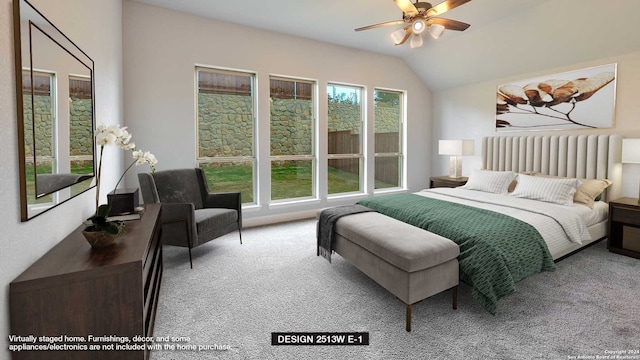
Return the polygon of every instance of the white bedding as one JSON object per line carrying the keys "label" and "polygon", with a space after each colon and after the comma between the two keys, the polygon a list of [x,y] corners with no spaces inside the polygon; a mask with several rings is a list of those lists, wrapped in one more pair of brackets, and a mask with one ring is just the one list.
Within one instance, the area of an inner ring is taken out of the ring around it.
{"label": "white bedding", "polygon": [[581,204],[574,204],[575,210],[582,218],[584,220],[587,227],[591,226],[603,221],[607,220],[608,214],[608,204],[602,201],[595,201],[594,204],[594,208],[592,209],[585,205]]}
{"label": "white bedding", "polygon": [[574,206],[566,206],[510,196],[456,188],[436,188],[419,191],[417,195],[455,202],[505,214],[526,222],[536,228],[545,241],[553,257],[567,249],[581,245],[583,241],[587,242],[593,240],[587,228],[606,219],[608,208],[605,202],[596,202],[593,210],[581,204],[574,204]]}

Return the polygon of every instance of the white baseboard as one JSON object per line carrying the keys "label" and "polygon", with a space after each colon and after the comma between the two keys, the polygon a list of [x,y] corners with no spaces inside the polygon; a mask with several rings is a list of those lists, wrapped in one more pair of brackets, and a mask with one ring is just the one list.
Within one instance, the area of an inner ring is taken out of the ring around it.
{"label": "white baseboard", "polygon": [[243,219],[243,228],[247,228],[266,225],[281,223],[286,222],[307,219],[311,219],[316,217],[317,209],[310,209],[312,210],[299,211],[291,213],[282,214]]}

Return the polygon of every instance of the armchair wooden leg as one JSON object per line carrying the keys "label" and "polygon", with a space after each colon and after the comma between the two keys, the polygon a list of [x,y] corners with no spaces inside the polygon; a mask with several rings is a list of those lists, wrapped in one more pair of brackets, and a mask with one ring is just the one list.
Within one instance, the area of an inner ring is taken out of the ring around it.
{"label": "armchair wooden leg", "polygon": [[458,297],[458,287],[456,284],[456,286],[452,288],[452,306],[455,311],[457,309]]}
{"label": "armchair wooden leg", "polygon": [[[191,250],[192,248],[192,240],[190,235],[187,236],[188,249],[190,264],[190,268],[193,269],[192,256]],[[188,235],[190,230],[188,226],[188,222],[185,221],[186,229]]]}
{"label": "armchair wooden leg", "polygon": [[239,227],[238,231],[239,231],[240,244],[242,244],[242,237],[241,230]]}

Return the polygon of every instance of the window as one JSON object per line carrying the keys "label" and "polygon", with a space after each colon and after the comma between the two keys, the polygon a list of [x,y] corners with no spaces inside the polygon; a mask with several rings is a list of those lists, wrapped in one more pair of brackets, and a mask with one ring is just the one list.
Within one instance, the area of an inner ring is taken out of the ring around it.
{"label": "window", "polygon": [[363,192],[363,168],[362,137],[363,112],[361,102],[363,91],[361,87],[333,84],[329,84],[327,89],[328,101],[328,194]]}
{"label": "window", "polygon": [[[53,195],[37,195],[35,179],[36,174],[51,174],[56,172],[57,165],[56,160],[56,150],[58,145],[55,141],[56,127],[56,102],[55,79],[54,74],[42,72],[33,72],[33,85],[30,71],[24,71],[22,76],[24,97],[23,101],[25,118],[24,117],[25,134],[34,134],[34,137],[25,136],[25,152],[27,188],[27,197],[29,204],[36,204],[49,203],[53,201]],[[39,126],[34,128],[34,118]],[[33,88],[33,100],[30,96]]]}
{"label": "window", "polygon": [[76,76],[69,76],[69,136],[70,140],[69,147],[69,159],[70,173],[77,174],[89,174],[93,173],[93,143],[86,140],[92,136],[87,134],[85,130],[93,128],[92,89],[91,78]]}
{"label": "window", "polygon": [[293,79],[270,77],[270,144],[271,166],[271,200],[279,200],[310,197],[314,196],[315,161],[314,150],[314,91],[315,83],[310,81]]}
{"label": "window", "polygon": [[[86,140],[93,138],[93,133],[86,133],[93,130],[93,98],[92,80],[90,76],[78,75],[70,75],[68,80],[69,82],[69,96],[68,100],[69,108],[68,130],[69,134],[69,143],[68,158],[64,161],[66,165],[60,160],[58,171],[84,175],[94,173],[94,165],[93,142]],[[71,186],[71,196],[74,196],[88,189],[91,185],[91,181],[82,181]]]}
{"label": "window", "polygon": [[395,188],[402,186],[403,163],[402,148],[403,100],[403,92],[376,89],[374,92],[374,131],[375,163],[374,174],[375,182],[374,189]]}
{"label": "window", "polygon": [[256,163],[255,154],[255,74],[243,72],[204,68],[196,68],[197,82],[197,164],[205,171],[210,191],[241,191],[243,203],[255,203],[255,167]]}

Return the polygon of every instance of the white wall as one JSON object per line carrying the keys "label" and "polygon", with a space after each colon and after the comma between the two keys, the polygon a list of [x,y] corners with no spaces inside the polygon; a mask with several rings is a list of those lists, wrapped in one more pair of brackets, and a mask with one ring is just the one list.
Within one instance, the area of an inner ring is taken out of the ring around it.
{"label": "white wall", "polygon": [[[405,63],[400,59],[208,19],[134,2],[124,2],[124,64],[125,123],[130,129],[138,146],[155,154],[159,161],[158,170],[195,166],[196,139],[195,116],[194,68],[196,64],[246,70],[257,73],[258,113],[259,182],[261,190],[269,190],[269,74],[316,79],[319,85],[319,154],[326,153],[326,84],[331,81],[362,85],[366,88],[370,105],[374,87],[381,87],[406,90],[408,94],[408,186],[410,190],[420,190],[428,185],[429,149],[427,144],[431,123],[431,94]],[[259,195],[260,207],[243,210],[244,223],[248,225],[274,220],[273,216],[280,220],[313,214],[314,209],[335,204],[324,199],[295,206],[268,207],[269,191],[262,191]],[[149,170],[140,166],[127,177],[127,186],[138,186],[136,172]],[[326,177],[326,158],[320,157],[320,188]],[[367,107],[368,121],[372,121],[373,107]]]}
{"label": "white wall", "polygon": [[[640,103],[637,99],[637,94],[640,90],[640,52],[633,52],[625,55],[608,57],[604,53],[602,59],[559,68],[550,68],[542,72],[530,73],[469,85],[434,93],[433,98],[433,111],[434,123],[431,136],[432,175],[448,174],[448,157],[437,155],[438,139],[475,139],[475,152],[477,156],[463,158],[463,175],[467,176],[472,170],[481,168],[481,140],[483,136],[506,135],[530,135],[534,132],[495,132],[495,106],[496,90],[498,85],[520,80],[551,74],[608,64],[617,63],[617,85],[614,128],[610,129],[539,132],[535,135],[564,134],[620,133],[629,138],[640,138]],[[627,164],[623,165],[623,179],[622,196],[638,197],[638,179],[640,179],[640,165]]]}
{"label": "white wall", "polygon": [[[0,0],[0,127],[0,187],[1,191],[0,222],[2,249],[0,253],[0,282],[3,286],[0,301],[0,359],[9,359],[8,345],[9,323],[9,283],[52,247],[89,217],[94,209],[95,191],[89,191],[25,223],[20,223],[20,211],[15,88],[12,1]],[[90,55],[95,62],[96,118],[107,123],[120,122],[122,109],[122,12],[121,0],[86,1],[82,0],[31,0],[32,4],[82,49]],[[115,184],[118,175],[116,170],[121,167],[121,154],[112,152],[105,166],[105,182]]]}

